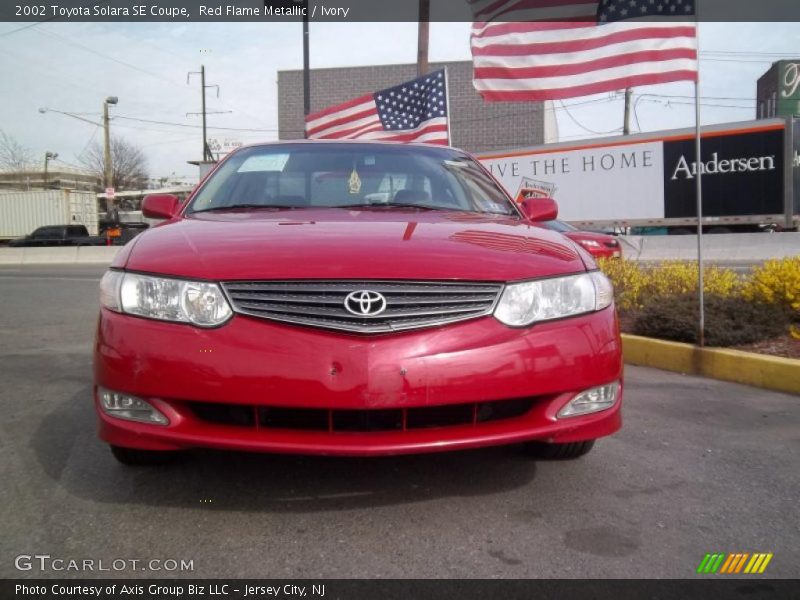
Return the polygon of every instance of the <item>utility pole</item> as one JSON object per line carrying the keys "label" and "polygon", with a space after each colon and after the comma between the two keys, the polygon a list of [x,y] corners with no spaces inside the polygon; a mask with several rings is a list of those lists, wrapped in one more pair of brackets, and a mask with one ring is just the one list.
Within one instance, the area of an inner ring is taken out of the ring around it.
{"label": "utility pole", "polygon": [[43,185],[44,189],[48,189],[48,162],[57,158],[58,157],[58,153],[48,151],[45,155],[44,166],[44,175],[43,179],[44,181]]}
{"label": "utility pole", "polygon": [[418,21],[418,42],[417,65],[417,76],[420,77],[424,75],[428,72],[429,68],[428,56],[429,52],[429,38],[430,0],[419,0]]}
{"label": "utility pole", "polygon": [[210,152],[208,148],[207,139],[206,95],[205,72],[204,65],[201,65],[201,83],[202,99],[201,103],[202,121],[202,130],[203,152],[203,159],[206,160],[207,156]]}
{"label": "utility pole", "polygon": [[631,109],[631,103],[633,91],[632,88],[627,88],[625,92],[625,106],[624,121],[624,125],[623,132],[625,136],[630,135]]}
{"label": "utility pole", "polygon": [[[310,50],[309,27],[308,1],[304,0],[303,5],[303,85],[304,107],[304,117],[306,117],[311,113],[310,66]],[[304,123],[304,137],[307,138],[308,134]]]}
{"label": "utility pole", "polygon": [[[201,111],[199,114],[202,116],[202,161],[215,161],[208,144],[207,139],[207,114],[209,114],[206,109],[206,88],[216,88],[216,95],[219,99],[219,85],[206,85],[205,80],[205,70],[204,65],[201,65],[200,72],[187,72],[187,86],[190,82],[191,74],[199,74],[201,81]],[[199,113],[186,113],[189,115],[194,115]],[[221,111],[224,112],[231,112],[229,111]]]}
{"label": "utility pole", "polygon": [[114,96],[110,96],[105,99],[103,106],[104,147],[104,187],[107,188],[113,187],[113,177],[112,160],[110,144],[109,116],[108,107],[111,104],[116,105],[118,102],[118,97]]}

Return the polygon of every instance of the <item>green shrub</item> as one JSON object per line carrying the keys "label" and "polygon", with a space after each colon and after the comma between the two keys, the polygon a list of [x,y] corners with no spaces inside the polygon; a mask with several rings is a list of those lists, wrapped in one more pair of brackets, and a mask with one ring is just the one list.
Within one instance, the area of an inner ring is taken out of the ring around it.
{"label": "green shrub", "polygon": [[[711,295],[705,298],[705,341],[708,346],[732,346],[748,344],[774,338],[785,334],[793,318],[785,308],[777,305],[752,302],[740,297]],[[636,317],[633,327],[635,334],[650,337],[694,344],[698,342],[698,329],[699,315],[698,300],[695,295],[683,295],[666,300],[662,299],[648,303]]]}

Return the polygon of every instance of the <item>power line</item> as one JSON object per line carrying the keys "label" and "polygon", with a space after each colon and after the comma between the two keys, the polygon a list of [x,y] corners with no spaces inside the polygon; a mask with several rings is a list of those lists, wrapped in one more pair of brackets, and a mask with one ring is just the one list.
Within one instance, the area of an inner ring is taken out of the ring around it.
{"label": "power line", "polygon": [[[55,14],[54,16],[20,27],[16,29],[1,33],[0,32],[0,37],[5,37],[17,33],[21,31],[27,30],[45,23],[52,22],[58,20],[59,16]],[[83,5],[87,8],[95,7],[94,6],[107,1],[108,0],[96,0],[93,2],[91,2],[87,5]]]}
{"label": "power line", "polygon": [[47,30],[36,30],[38,33],[57,38],[67,44],[74,46],[92,54],[111,61],[136,71],[164,81],[185,91],[185,87],[163,76],[144,69],[132,64],[115,58],[106,54],[99,52],[92,48],[79,43],[60,34]]}
{"label": "power line", "polygon": [[700,54],[742,55],[747,56],[775,56],[779,57],[796,55],[798,51],[782,52],[764,52],[742,51],[712,50],[701,50]]}
{"label": "power line", "polygon": [[559,101],[565,111],[567,115],[573,123],[585,131],[594,135],[605,135],[622,131],[622,127],[607,131],[596,131],[589,128],[580,123],[572,114],[562,100]]}
{"label": "power line", "polygon": [[81,151],[81,152],[76,155],[78,157],[79,161],[83,155],[87,150],[94,140],[95,136],[96,136],[98,131],[101,131],[99,126],[94,129],[92,134],[87,142]]}
{"label": "power line", "polygon": [[[669,94],[648,93],[644,94],[635,94],[639,97],[651,97],[674,98],[694,100],[695,96],[691,95],[679,95]],[[753,101],[753,97],[734,97],[712,96],[701,95],[699,99],[714,100],[743,101]]]}
{"label": "power line", "polygon": [[[147,123],[157,124],[196,129],[202,129],[202,125],[196,125],[141,118],[119,115],[115,115],[115,119],[121,119]],[[232,127],[226,127],[208,126],[208,129],[219,130],[255,132],[259,132],[278,133],[277,129],[236,128]]]}
{"label": "power line", "polygon": [[[113,119],[120,119],[145,123],[195,129],[201,129],[202,125],[197,125],[122,115],[116,114]],[[543,112],[542,107],[530,110],[520,111],[512,113],[464,119],[454,119],[450,122],[454,124],[499,119],[514,116],[522,116]],[[254,132],[259,133],[278,133],[282,131],[286,133],[303,133],[303,130],[282,130],[270,128],[249,128],[235,127],[213,126],[209,125],[208,129],[212,130],[229,131]],[[610,102],[616,99],[612,97],[608,97],[572,103],[561,107],[555,106],[555,110],[562,110],[566,111],[571,108],[595,104],[601,104]]]}

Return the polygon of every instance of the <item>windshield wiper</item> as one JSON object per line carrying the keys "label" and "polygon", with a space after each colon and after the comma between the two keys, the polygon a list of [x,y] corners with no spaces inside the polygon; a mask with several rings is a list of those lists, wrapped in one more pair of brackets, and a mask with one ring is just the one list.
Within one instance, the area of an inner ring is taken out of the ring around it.
{"label": "windshield wiper", "polygon": [[304,207],[299,206],[279,205],[271,204],[242,203],[229,205],[212,207],[196,210],[192,210],[190,214],[238,209],[281,209],[288,210],[304,208]]}
{"label": "windshield wiper", "polygon": [[429,206],[413,203],[383,202],[368,202],[366,203],[339,205],[332,206],[331,208],[351,209],[368,208],[412,208],[424,210],[455,210],[442,207]]}

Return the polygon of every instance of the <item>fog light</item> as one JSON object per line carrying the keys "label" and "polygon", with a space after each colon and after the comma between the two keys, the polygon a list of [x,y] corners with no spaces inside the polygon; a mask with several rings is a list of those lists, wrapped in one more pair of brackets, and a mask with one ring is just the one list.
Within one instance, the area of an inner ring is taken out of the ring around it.
{"label": "fog light", "polygon": [[619,382],[613,382],[613,383],[587,390],[577,395],[560,410],[557,416],[559,418],[571,417],[604,411],[614,406],[618,397],[620,386]]}
{"label": "fog light", "polygon": [[140,398],[103,389],[98,387],[98,393],[101,406],[104,412],[110,416],[117,418],[134,421],[164,425],[168,425],[169,421],[167,417],[150,404]]}

